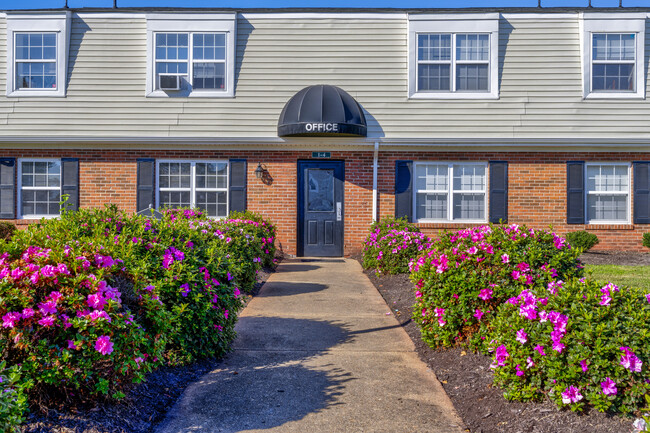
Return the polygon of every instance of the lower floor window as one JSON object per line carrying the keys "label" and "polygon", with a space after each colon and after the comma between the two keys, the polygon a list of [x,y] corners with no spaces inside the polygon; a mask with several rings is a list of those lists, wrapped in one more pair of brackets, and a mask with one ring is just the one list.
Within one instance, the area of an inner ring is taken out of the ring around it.
{"label": "lower floor window", "polygon": [[61,190],[61,164],[60,160],[24,159],[19,160],[19,170],[20,214],[23,218],[57,216],[60,214]]}
{"label": "lower floor window", "polygon": [[486,164],[482,163],[415,163],[415,186],[414,190],[415,198],[415,213],[417,221],[486,221]]}
{"label": "lower floor window", "polygon": [[196,207],[202,209],[210,217],[226,217],[228,213],[228,162],[224,161],[158,161],[158,207],[163,208]]}
{"label": "lower floor window", "polygon": [[630,192],[629,165],[623,164],[597,164],[587,163],[586,168],[586,189],[587,223],[606,223],[610,222],[625,223],[629,222],[629,204]]}

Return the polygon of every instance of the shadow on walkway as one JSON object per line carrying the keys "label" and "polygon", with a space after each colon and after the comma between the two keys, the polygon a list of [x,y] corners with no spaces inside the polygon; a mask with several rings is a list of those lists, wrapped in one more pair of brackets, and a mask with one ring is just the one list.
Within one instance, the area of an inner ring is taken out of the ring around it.
{"label": "shadow on walkway", "polygon": [[286,296],[290,296],[302,294],[319,292],[327,289],[328,285],[317,283],[301,283],[279,282],[266,282],[258,296],[261,297]]}

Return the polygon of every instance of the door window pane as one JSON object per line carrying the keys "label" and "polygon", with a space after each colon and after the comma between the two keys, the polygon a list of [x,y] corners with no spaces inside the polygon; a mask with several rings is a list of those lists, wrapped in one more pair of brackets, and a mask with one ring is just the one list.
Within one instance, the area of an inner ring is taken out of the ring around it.
{"label": "door window pane", "polygon": [[308,203],[308,211],[313,212],[334,212],[334,170],[330,169],[307,169],[308,195],[307,199]]}

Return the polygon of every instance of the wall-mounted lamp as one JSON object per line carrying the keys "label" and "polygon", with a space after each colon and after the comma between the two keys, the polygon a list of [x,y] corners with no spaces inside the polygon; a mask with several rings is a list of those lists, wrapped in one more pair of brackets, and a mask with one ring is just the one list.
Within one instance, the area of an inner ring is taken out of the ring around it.
{"label": "wall-mounted lamp", "polygon": [[258,162],[258,166],[255,170],[254,173],[257,179],[262,179],[267,171],[266,166]]}

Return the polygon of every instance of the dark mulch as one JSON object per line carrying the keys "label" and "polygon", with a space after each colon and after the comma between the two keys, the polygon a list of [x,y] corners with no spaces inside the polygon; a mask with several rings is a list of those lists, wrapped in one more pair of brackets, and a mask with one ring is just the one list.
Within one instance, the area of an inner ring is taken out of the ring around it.
{"label": "dark mulch", "polygon": [[586,252],[581,255],[581,259],[585,264],[602,265],[616,265],[641,266],[650,265],[650,253],[640,252],[600,252]]}
{"label": "dark mulch", "polygon": [[489,357],[474,353],[461,347],[443,350],[433,350],[421,340],[419,331],[411,318],[411,307],[414,302],[414,293],[413,286],[406,274],[377,277],[373,271],[365,272],[382,295],[395,316],[414,342],[419,356],[436,374],[470,432],[477,433],[622,433],[631,432],[633,419],[626,419],[608,415],[594,411],[578,414],[565,410],[559,411],[553,402],[547,401],[536,403],[510,402],[505,399],[501,391],[492,385],[491,361]]}
{"label": "dark mulch", "polygon": [[[183,367],[163,367],[148,375],[146,382],[134,386],[128,391],[125,399],[119,403],[109,402],[100,402],[95,406],[79,405],[58,410],[50,409],[45,413],[34,407],[22,429],[23,433],[148,433],[153,431],[155,425],[161,422],[187,386],[218,366],[222,360],[205,359]],[[251,295],[246,296],[245,302],[248,303],[252,297],[258,293],[261,287],[274,270],[269,268],[264,268],[258,273],[257,282]]]}

